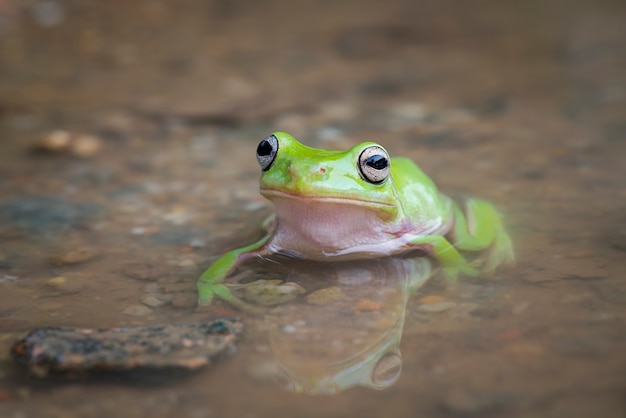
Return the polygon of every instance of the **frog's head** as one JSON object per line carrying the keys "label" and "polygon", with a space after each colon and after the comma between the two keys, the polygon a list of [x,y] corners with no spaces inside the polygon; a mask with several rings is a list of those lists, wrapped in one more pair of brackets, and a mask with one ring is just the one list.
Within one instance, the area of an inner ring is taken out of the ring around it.
{"label": "frog's head", "polygon": [[391,160],[384,147],[372,142],[364,142],[344,151],[332,151],[308,147],[300,143],[292,136],[283,132],[277,132],[260,141],[257,150],[257,158],[262,170],[260,181],[260,193],[273,202],[286,198],[290,198],[319,203],[324,202],[344,204],[372,210],[391,217],[396,216],[398,211],[398,198],[394,187],[390,169]]}

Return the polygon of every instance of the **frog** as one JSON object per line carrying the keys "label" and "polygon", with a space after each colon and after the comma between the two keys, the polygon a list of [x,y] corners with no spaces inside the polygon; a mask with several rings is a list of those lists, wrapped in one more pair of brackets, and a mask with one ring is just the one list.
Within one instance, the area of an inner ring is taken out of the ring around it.
{"label": "frog", "polygon": [[512,242],[504,224],[502,215],[490,202],[477,198],[467,198],[460,202],[439,191],[433,180],[411,159],[403,157],[391,157],[383,146],[375,142],[362,142],[344,151],[320,149],[304,145],[287,132],[275,132],[260,141],[256,150],[256,158],[261,170],[259,193],[274,204],[274,213],[263,223],[264,235],[256,242],[227,252],[216,260],[198,279],[198,305],[209,305],[215,296],[239,306],[245,305],[231,290],[224,280],[246,261],[256,257],[267,258],[276,254],[315,261],[364,259],[407,255],[413,253],[431,258],[440,268],[444,276],[453,281],[461,274],[472,276],[491,273],[501,265],[514,262]]}

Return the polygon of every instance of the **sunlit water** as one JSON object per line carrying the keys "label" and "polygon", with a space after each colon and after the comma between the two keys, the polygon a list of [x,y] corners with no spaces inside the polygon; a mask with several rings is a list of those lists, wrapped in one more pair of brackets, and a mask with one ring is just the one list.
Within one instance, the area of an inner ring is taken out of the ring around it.
{"label": "sunlit water", "polygon": [[[489,1],[458,4],[401,2],[370,7],[342,1],[325,9],[302,4],[303,10],[268,1],[265,7],[180,5],[178,9],[108,4],[90,13],[63,4],[62,22],[48,28],[37,12],[8,13],[0,32],[3,79],[0,152],[0,417],[80,416],[229,417],[312,416],[475,416],[622,417],[626,412],[626,266],[625,113],[626,105],[624,6],[619,2],[531,2],[519,7]],[[365,260],[361,263],[249,265],[260,276],[297,283],[292,300],[268,301],[252,292],[246,296],[259,308],[253,314],[216,301],[208,311],[195,311],[195,280],[217,255],[259,239],[261,222],[272,210],[257,194],[256,143],[273,130],[290,131],[306,145],[343,149],[365,139],[381,142],[391,154],[412,157],[448,195],[486,197],[502,211],[515,246],[517,264],[490,275],[448,282],[424,259]],[[247,329],[235,355],[189,377],[154,382],[28,378],[7,356],[11,344],[29,330],[42,326],[119,327],[196,321],[209,315],[242,317]],[[58,150],[34,145],[58,128],[75,132],[74,144]],[[82,138],[86,134],[97,137],[99,148]]]}

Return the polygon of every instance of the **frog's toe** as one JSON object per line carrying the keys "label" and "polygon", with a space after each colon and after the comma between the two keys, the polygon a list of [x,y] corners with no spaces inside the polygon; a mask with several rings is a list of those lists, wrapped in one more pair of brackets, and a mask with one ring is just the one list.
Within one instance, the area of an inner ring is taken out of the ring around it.
{"label": "frog's toe", "polygon": [[198,306],[209,306],[211,303],[213,299],[213,294],[209,295],[205,295],[199,296],[197,302]]}
{"label": "frog's toe", "polygon": [[209,306],[213,299],[215,294],[213,290],[213,286],[202,284],[198,286],[198,306]]}
{"label": "frog's toe", "polygon": [[506,236],[506,240],[502,240],[496,243],[489,249],[483,265],[483,270],[489,273],[493,273],[499,266],[507,264],[512,264],[515,262],[515,258],[512,246],[510,240]]}
{"label": "frog's toe", "polygon": [[200,283],[198,286],[198,306],[206,306],[210,305],[215,297],[223,300],[229,302],[234,302],[235,297],[227,286],[223,284],[211,283]]}

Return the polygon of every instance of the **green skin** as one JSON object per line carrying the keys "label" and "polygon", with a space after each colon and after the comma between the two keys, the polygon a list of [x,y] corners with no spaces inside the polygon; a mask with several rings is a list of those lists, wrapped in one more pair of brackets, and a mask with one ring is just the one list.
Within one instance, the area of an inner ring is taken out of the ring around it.
{"label": "green skin", "polygon": [[[359,157],[365,148],[381,145],[370,142],[361,143],[346,151],[330,151],[304,146],[289,134],[278,132],[273,134],[278,144],[278,150],[271,165],[263,171],[260,180],[260,193],[275,204],[276,213],[265,223],[266,235],[257,242],[226,253],[207,269],[198,280],[199,305],[209,305],[215,296],[244,308],[246,304],[234,295],[224,280],[239,265],[250,258],[267,256],[282,251],[302,258],[315,260],[340,259],[354,259],[376,256],[387,256],[418,250],[436,259],[446,277],[454,279],[461,273],[473,276],[483,272],[492,272],[497,266],[514,260],[511,242],[498,212],[490,203],[479,199],[467,199],[462,208],[448,197],[440,193],[431,179],[411,160],[404,158],[391,158],[389,172],[383,181],[375,184],[369,181],[359,168]],[[474,252],[477,256],[470,264],[459,251]]]}

